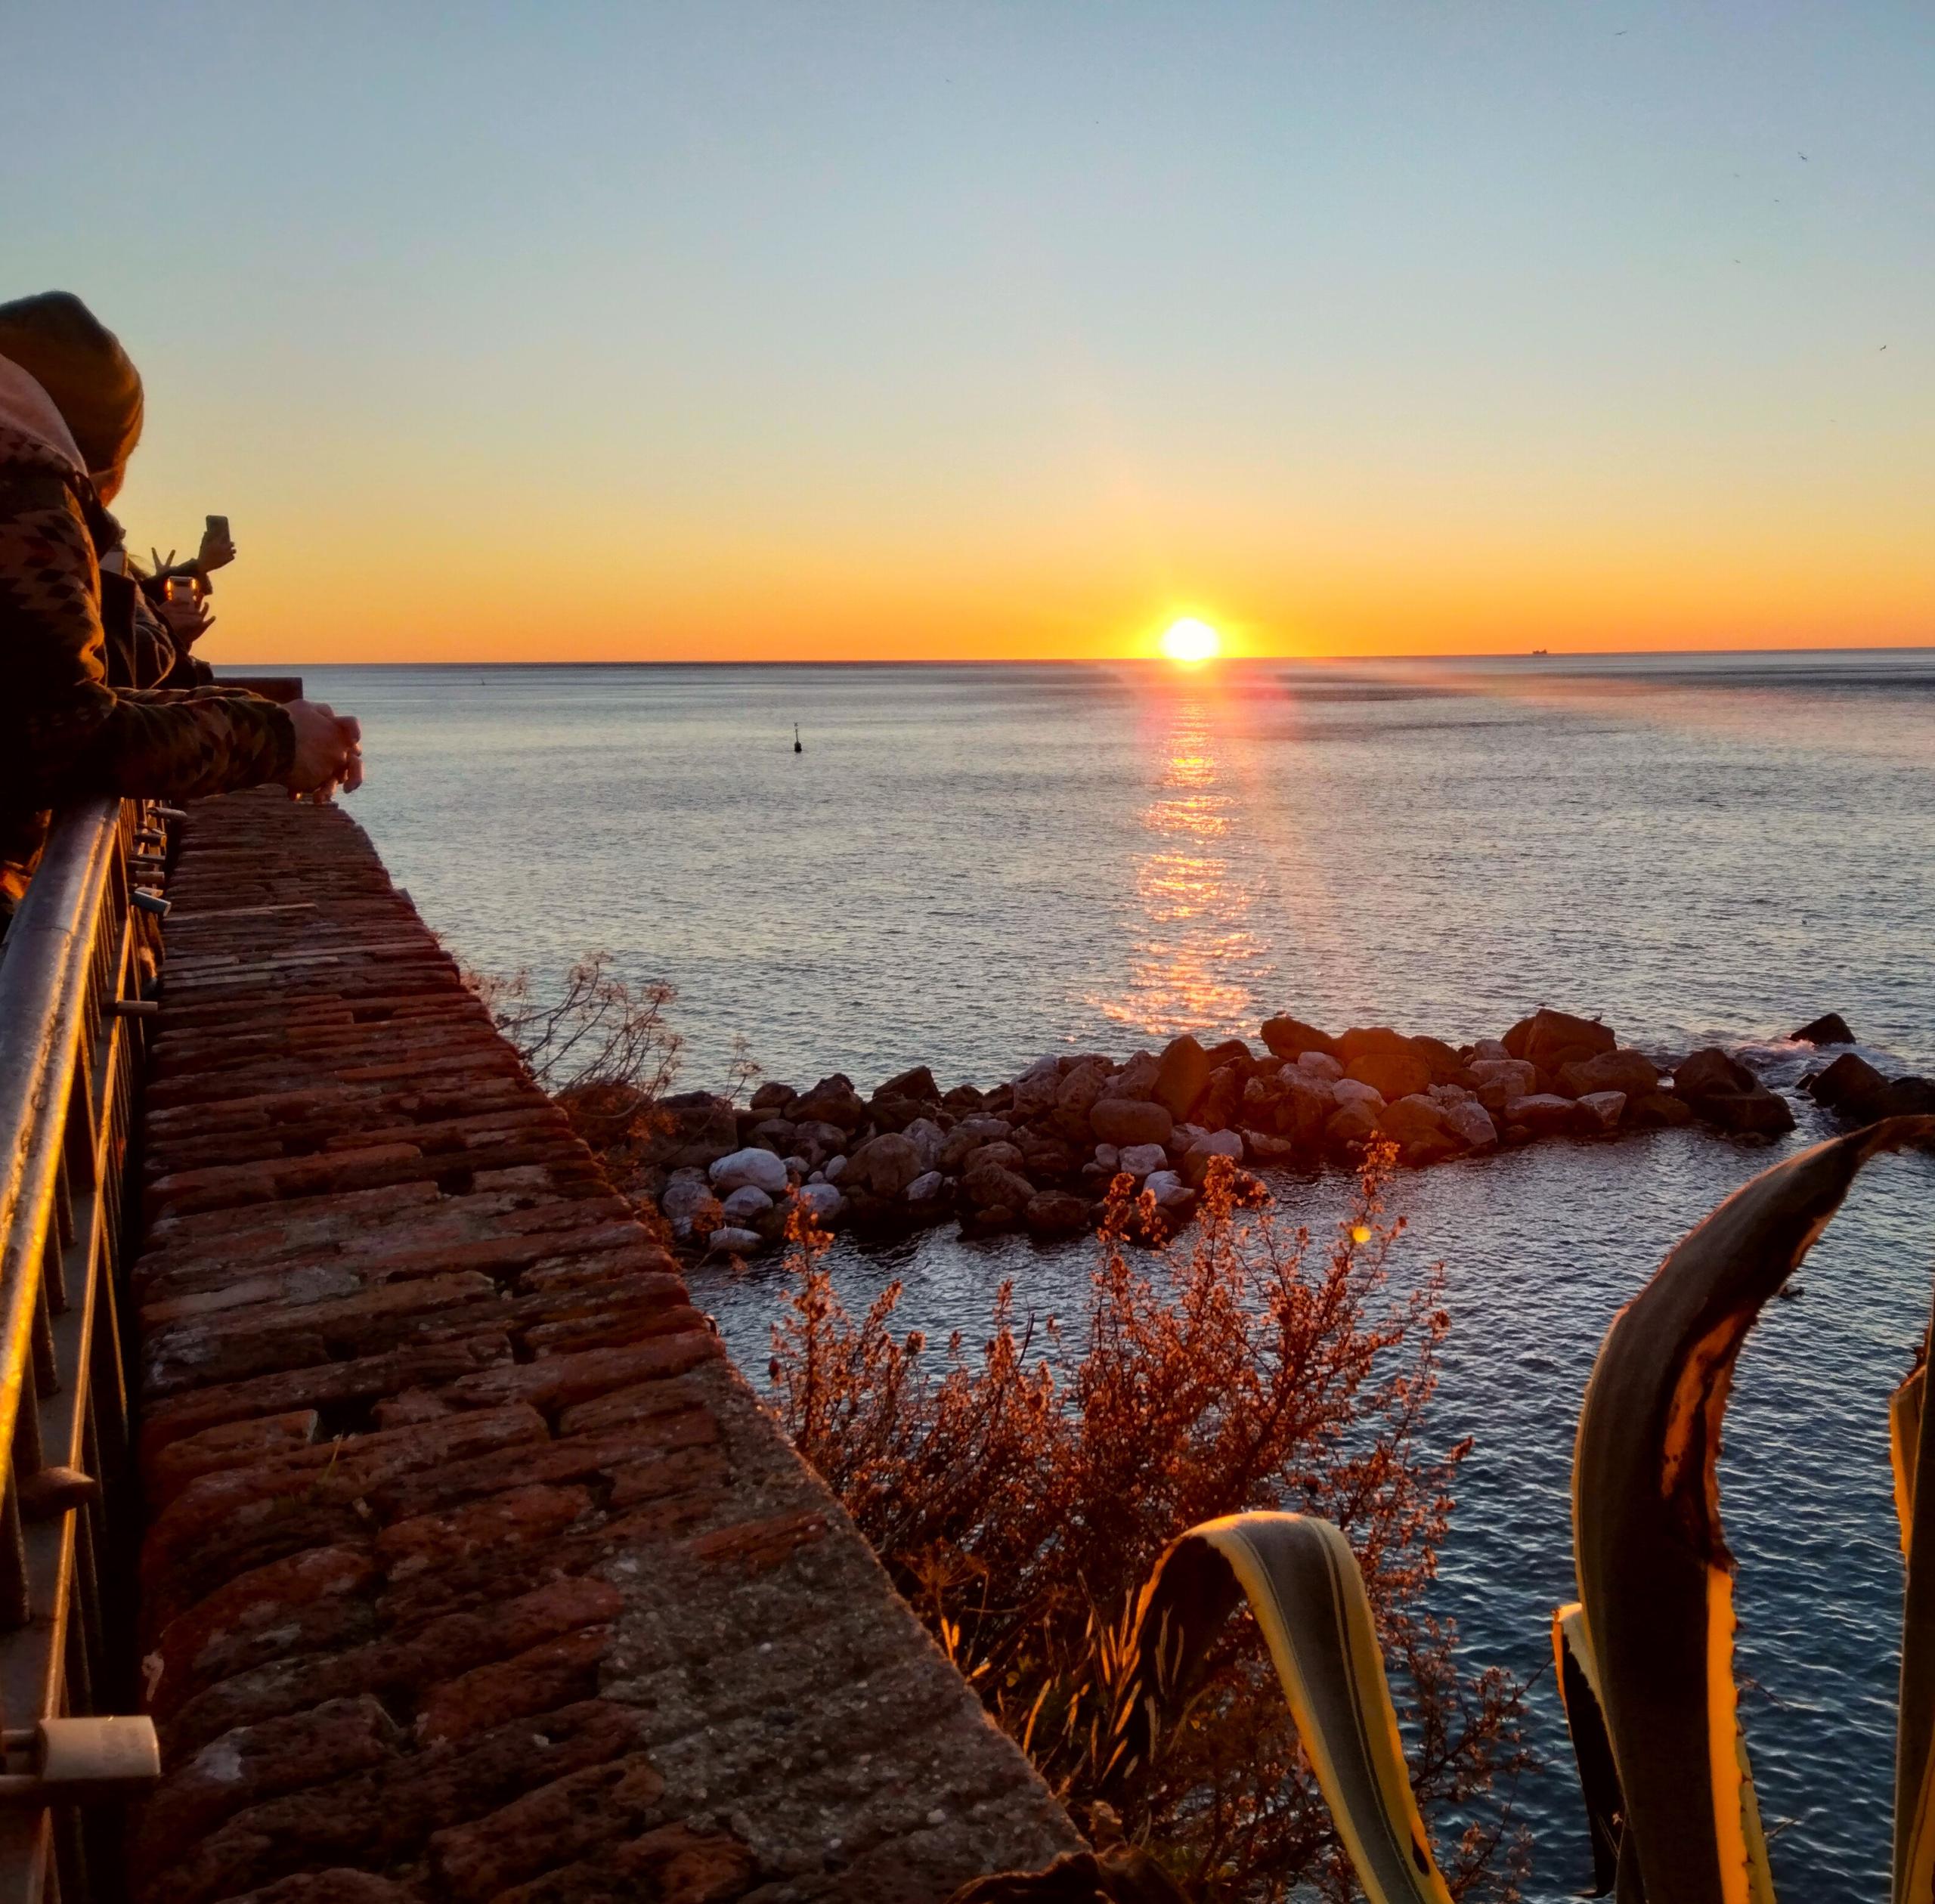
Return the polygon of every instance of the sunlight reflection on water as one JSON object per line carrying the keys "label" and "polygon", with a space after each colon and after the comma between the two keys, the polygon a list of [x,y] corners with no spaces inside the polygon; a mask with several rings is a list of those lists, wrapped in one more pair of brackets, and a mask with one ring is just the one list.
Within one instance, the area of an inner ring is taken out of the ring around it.
{"label": "sunlight reflection on water", "polygon": [[[1436,669],[1262,665],[1176,676],[1135,668],[540,669],[311,670],[310,691],[363,716],[373,778],[351,806],[453,949],[488,969],[556,972],[588,946],[611,946],[626,969],[675,981],[693,1085],[718,1082],[737,1032],[776,1075],[800,1083],[840,1068],[866,1086],[915,1061],[987,1084],[1045,1051],[1130,1049],[1182,1029],[1251,1036],[1268,1012],[1469,1037],[1497,1032],[1541,1001],[1599,1012],[1655,1054],[1756,1040],[1790,1087],[1807,1058],[1779,1035],[1831,1007],[1886,1054],[1935,1068],[1935,658],[1911,655],[1641,658]],[[1888,1485],[1885,1401],[1927,1319],[1930,1166],[1905,1159],[1880,1167],[1819,1247],[1803,1301],[1776,1305],[1742,1358],[1722,1475],[1729,1530],[1739,1556],[1744,1709],[1768,1819],[1794,1819],[1774,1847],[1783,1896],[1844,1904],[1884,1893],[1899,1569]],[[1454,1327],[1433,1417],[1446,1437],[1475,1434],[1438,1592],[1475,1657],[1541,1673],[1550,1606],[1571,1595],[1566,1532],[1571,1426],[1600,1334],[1669,1244],[1734,1187],[1822,1128],[1814,1122],[1773,1151],[1683,1132],[1602,1147],[1561,1142],[1405,1180],[1414,1259],[1444,1258]],[[1014,1275],[1024,1310],[1079,1311],[1088,1253],[936,1234],[835,1255],[850,1298],[906,1274],[908,1324],[983,1333],[995,1286]],[[1577,1803],[1548,1675],[1534,1691],[1534,1738],[1551,1764],[1519,1794],[1540,1842],[1536,1899],[1566,1896],[1587,1871]],[[761,1370],[779,1285],[770,1266],[696,1285],[745,1367]],[[1315,1223],[1338,1214],[1339,1180],[1281,1178],[1283,1199]]]}

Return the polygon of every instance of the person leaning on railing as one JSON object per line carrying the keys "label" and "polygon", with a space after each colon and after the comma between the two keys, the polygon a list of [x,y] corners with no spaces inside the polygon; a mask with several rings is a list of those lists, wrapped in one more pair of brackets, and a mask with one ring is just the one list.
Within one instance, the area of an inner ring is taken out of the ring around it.
{"label": "person leaning on railing", "polygon": [[140,376],[118,341],[72,293],[49,293],[0,305],[0,927],[16,906],[41,852],[52,809],[73,799],[101,794],[184,799],[269,782],[320,797],[361,784],[359,726],[323,704],[299,701],[282,707],[241,690],[207,686],[181,690],[116,686],[109,682],[100,558],[122,540],[107,510],[140,434],[144,405]]}

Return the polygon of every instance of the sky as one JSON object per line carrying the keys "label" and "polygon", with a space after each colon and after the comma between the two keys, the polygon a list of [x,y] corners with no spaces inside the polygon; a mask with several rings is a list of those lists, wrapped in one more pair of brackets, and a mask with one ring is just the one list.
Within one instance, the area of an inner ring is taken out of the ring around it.
{"label": "sky", "polygon": [[1603,2],[942,4],[468,5],[0,0],[11,82],[0,130],[0,293],[74,289],[123,337],[147,378],[147,431],[117,509],[137,549],[192,545],[210,511],[230,516],[241,559],[217,581],[215,661],[1076,658],[1146,652],[1175,616],[1201,617],[1238,653],[1314,655],[1912,644],[1935,641],[1935,11],[1922,5]]}

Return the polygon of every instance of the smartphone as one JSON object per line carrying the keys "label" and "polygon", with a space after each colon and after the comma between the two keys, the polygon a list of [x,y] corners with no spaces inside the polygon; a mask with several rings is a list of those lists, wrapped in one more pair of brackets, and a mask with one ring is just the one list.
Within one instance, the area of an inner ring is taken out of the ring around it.
{"label": "smartphone", "polygon": [[224,515],[209,515],[206,519],[207,530],[210,534],[228,540],[230,534],[228,519]]}

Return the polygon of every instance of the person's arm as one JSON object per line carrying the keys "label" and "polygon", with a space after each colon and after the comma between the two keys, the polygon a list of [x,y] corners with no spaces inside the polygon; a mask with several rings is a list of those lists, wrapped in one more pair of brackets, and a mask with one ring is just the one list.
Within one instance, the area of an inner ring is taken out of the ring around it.
{"label": "person's arm", "polygon": [[274,703],[211,689],[118,695],[106,686],[94,550],[77,498],[57,476],[29,468],[0,469],[0,797],[35,809],[99,792],[186,798],[289,778],[296,751],[296,726],[289,713]]}

